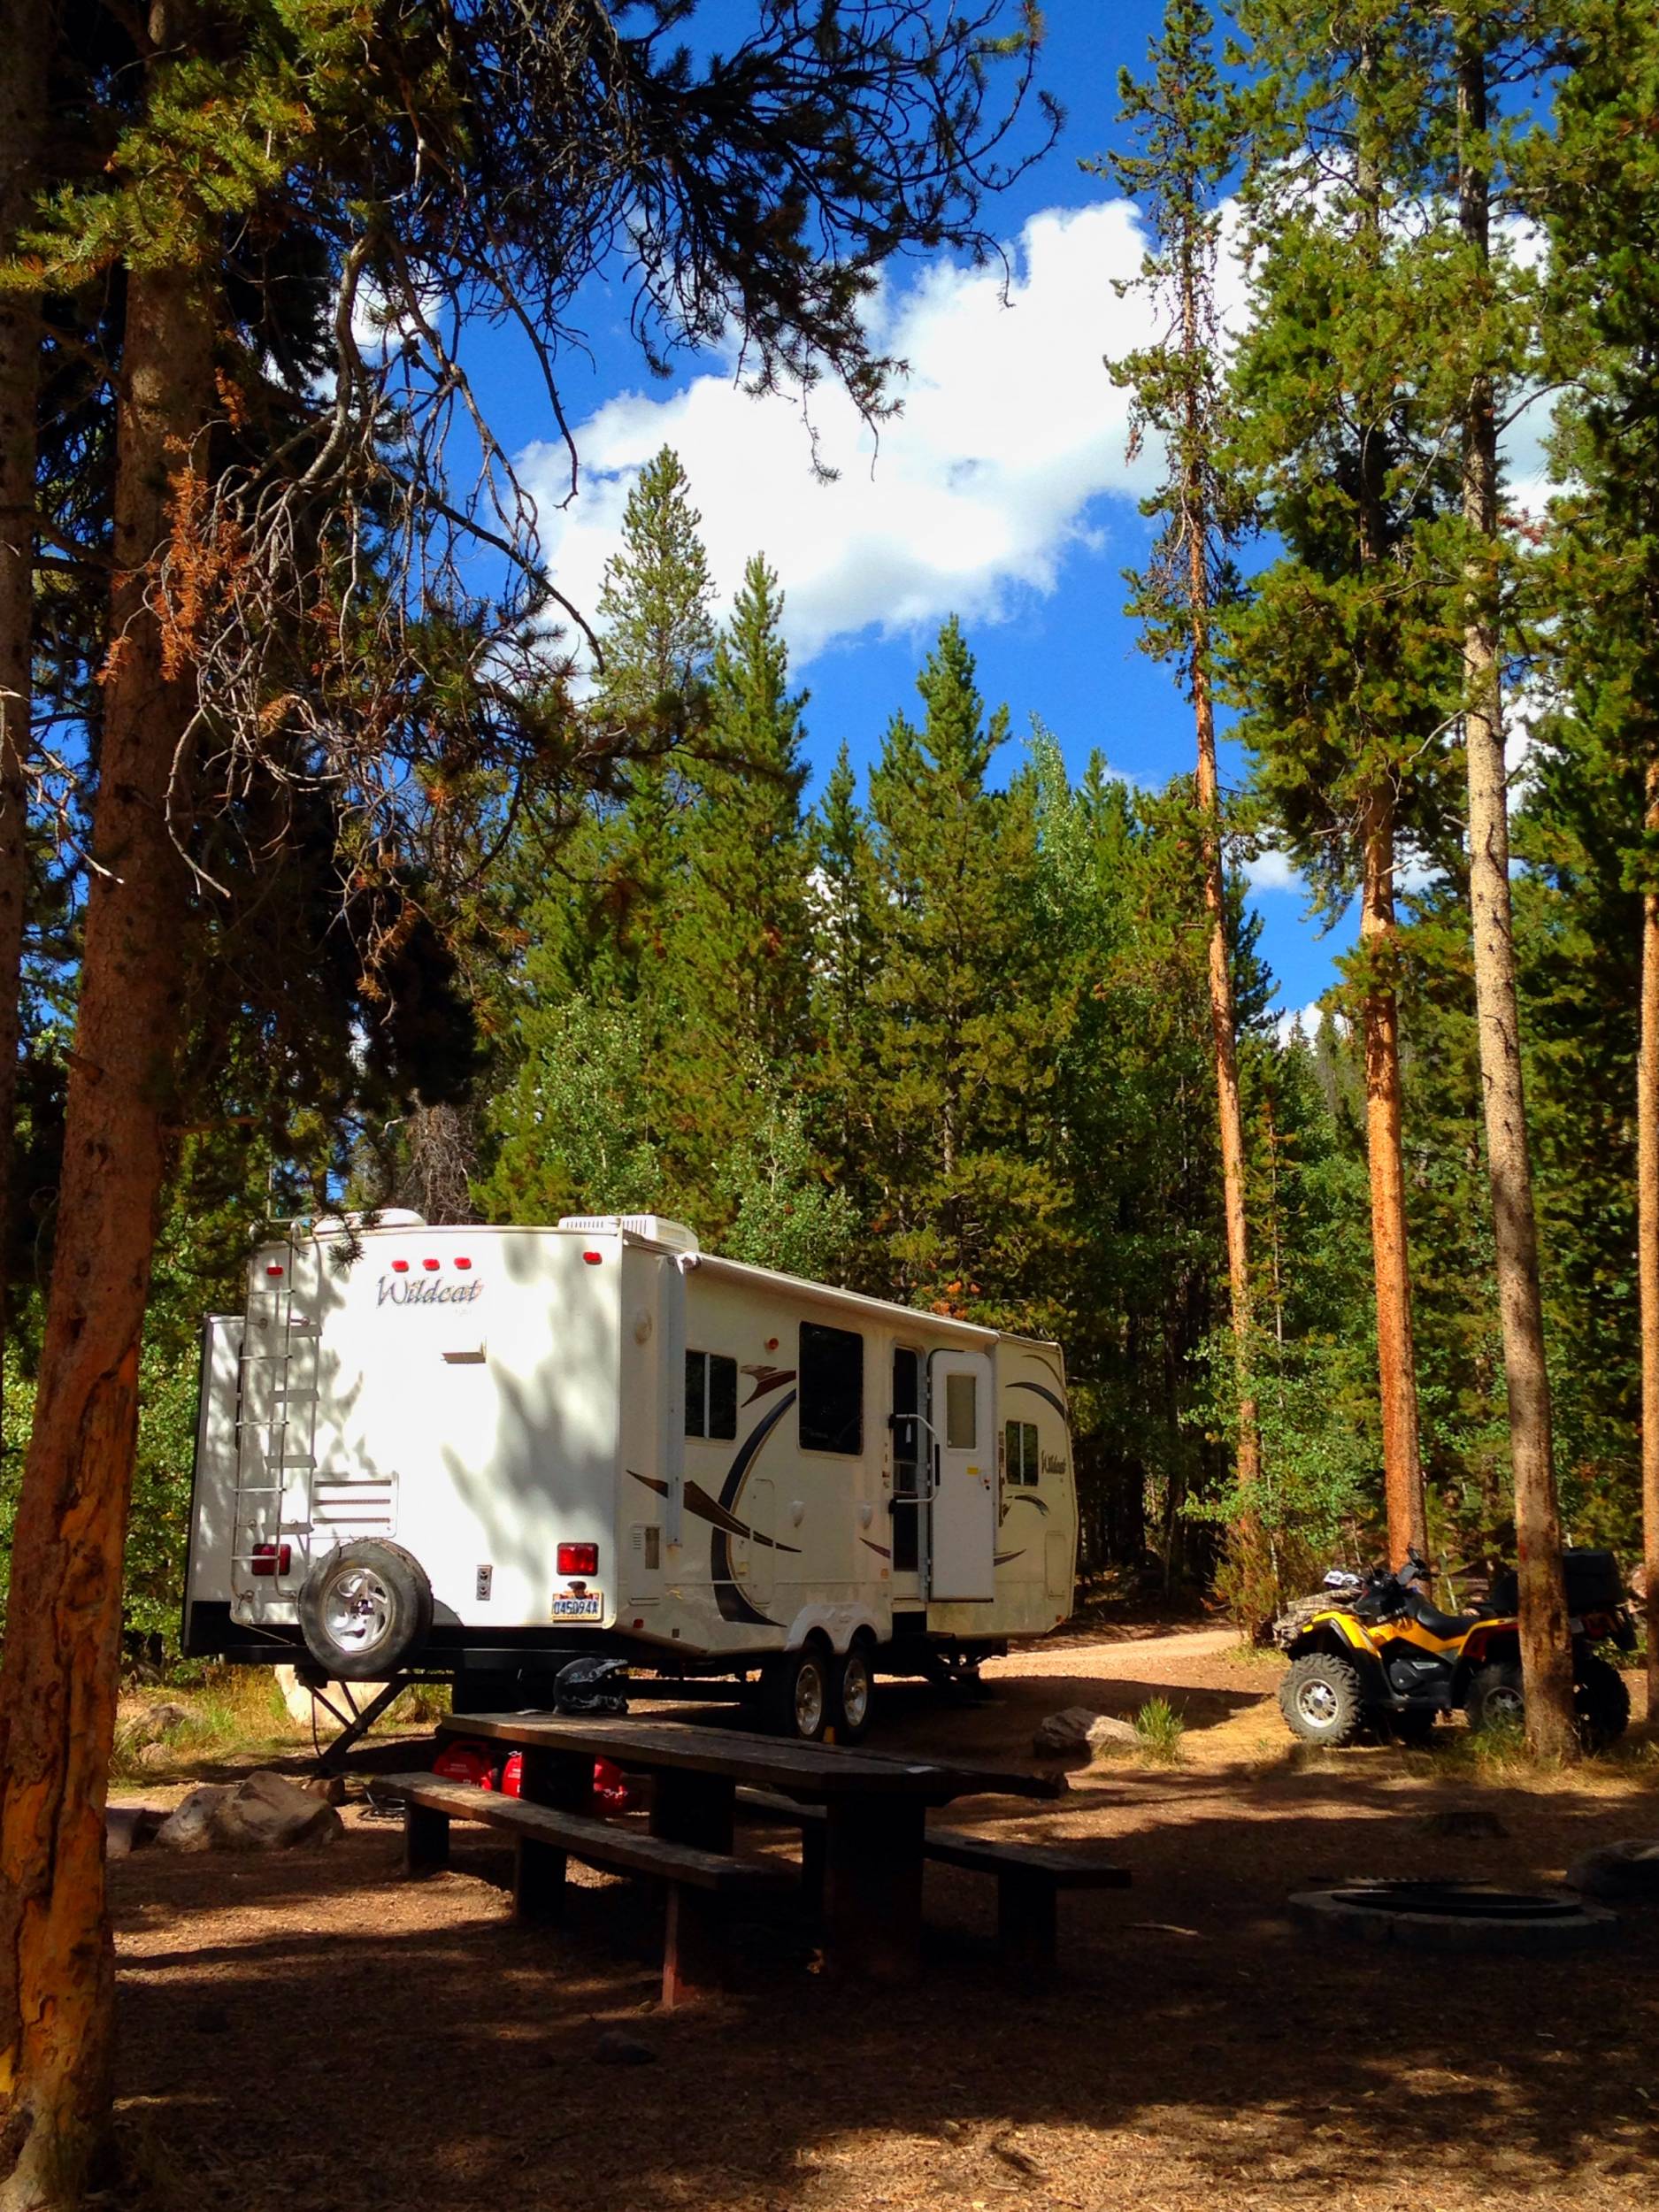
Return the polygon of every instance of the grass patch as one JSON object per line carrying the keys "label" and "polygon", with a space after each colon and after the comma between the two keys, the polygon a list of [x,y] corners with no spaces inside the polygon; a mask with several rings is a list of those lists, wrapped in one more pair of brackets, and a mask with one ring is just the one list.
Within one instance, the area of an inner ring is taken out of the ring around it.
{"label": "grass patch", "polygon": [[1184,1720],[1166,1699],[1160,1696],[1147,1701],[1136,1713],[1134,1726],[1141,1755],[1157,1764],[1173,1764],[1179,1763],[1183,1755]]}

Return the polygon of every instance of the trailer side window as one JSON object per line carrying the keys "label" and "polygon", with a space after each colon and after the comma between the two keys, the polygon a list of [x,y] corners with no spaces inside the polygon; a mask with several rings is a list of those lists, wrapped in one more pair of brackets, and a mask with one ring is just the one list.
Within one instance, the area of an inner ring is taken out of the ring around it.
{"label": "trailer side window", "polygon": [[737,1365],[735,1358],[689,1349],[686,1355],[686,1434],[689,1436],[729,1440],[735,1439],[737,1425]]}
{"label": "trailer side window", "polygon": [[801,1448],[857,1456],[863,1450],[864,1342],[859,1333],[803,1322],[799,1333],[799,1440]]}
{"label": "trailer side window", "polygon": [[1038,1431],[1035,1424],[1010,1421],[1006,1425],[1005,1479],[1009,1485],[1037,1485],[1040,1476]]}

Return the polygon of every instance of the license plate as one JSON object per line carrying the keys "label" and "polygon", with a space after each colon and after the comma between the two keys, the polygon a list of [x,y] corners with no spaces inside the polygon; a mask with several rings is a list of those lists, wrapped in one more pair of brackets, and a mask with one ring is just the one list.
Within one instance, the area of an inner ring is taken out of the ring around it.
{"label": "license plate", "polygon": [[596,1592],[557,1594],[553,1598],[552,1616],[555,1620],[602,1620],[603,1609],[603,1594]]}

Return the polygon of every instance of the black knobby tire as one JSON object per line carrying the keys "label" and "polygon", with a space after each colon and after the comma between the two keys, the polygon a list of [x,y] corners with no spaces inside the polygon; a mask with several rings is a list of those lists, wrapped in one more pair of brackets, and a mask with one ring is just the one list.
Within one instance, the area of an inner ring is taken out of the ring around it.
{"label": "black knobby tire", "polygon": [[1525,1697],[1522,1671],[1518,1661],[1493,1662],[1479,1669],[1472,1678],[1465,1706],[1470,1728],[1479,1731],[1497,1728],[1512,1728],[1525,1726]]}
{"label": "black knobby tire", "polygon": [[1586,1749],[1593,1753],[1606,1749],[1624,1737],[1630,1721],[1629,1689],[1620,1671],[1597,1653],[1586,1652],[1578,1658],[1575,1670],[1575,1701],[1579,1735]]}
{"label": "black knobby tire", "polygon": [[1354,1664],[1334,1654],[1312,1653],[1294,1660],[1278,1694],[1282,1713],[1293,1734],[1306,1742],[1332,1746],[1348,1745],[1359,1734],[1366,1718],[1361,1675]]}
{"label": "black knobby tire", "polygon": [[299,1596],[299,1621],[308,1652],[331,1677],[349,1680],[380,1680],[390,1677],[417,1655],[426,1641],[434,1618],[431,1583],[417,1560],[400,1546],[379,1540],[360,1540],[339,1547],[312,1565]]}
{"label": "black knobby tire", "polygon": [[793,1652],[776,1655],[764,1663],[758,1692],[762,1722],[768,1732],[806,1741],[820,1740],[832,1715],[830,1658],[826,1650],[814,1642]]}
{"label": "black knobby tire", "polygon": [[834,1663],[830,1683],[832,1724],[839,1743],[854,1744],[864,1740],[870,1727],[874,1701],[874,1672],[869,1644],[862,1640],[854,1642],[846,1655]]}

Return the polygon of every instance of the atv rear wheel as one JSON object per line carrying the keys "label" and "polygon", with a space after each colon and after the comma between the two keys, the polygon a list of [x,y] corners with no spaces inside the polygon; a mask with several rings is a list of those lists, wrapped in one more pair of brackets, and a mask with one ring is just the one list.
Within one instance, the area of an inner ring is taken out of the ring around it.
{"label": "atv rear wheel", "polygon": [[1629,1725],[1630,1702],[1628,1687],[1619,1671],[1598,1654],[1586,1653],[1579,1660],[1575,1670],[1575,1701],[1579,1735],[1586,1752],[1602,1751],[1622,1738]]}
{"label": "atv rear wheel", "polygon": [[1358,1735],[1364,1719],[1362,1682],[1356,1668],[1339,1655],[1314,1652],[1294,1661],[1279,1688],[1279,1700],[1285,1718],[1293,1734],[1306,1742],[1333,1746],[1348,1745]]}
{"label": "atv rear wheel", "polygon": [[1521,1666],[1517,1662],[1496,1662],[1478,1669],[1471,1681],[1465,1708],[1470,1727],[1474,1730],[1515,1729],[1525,1725],[1525,1696]]}

